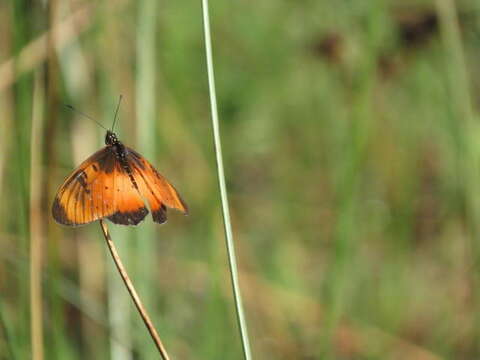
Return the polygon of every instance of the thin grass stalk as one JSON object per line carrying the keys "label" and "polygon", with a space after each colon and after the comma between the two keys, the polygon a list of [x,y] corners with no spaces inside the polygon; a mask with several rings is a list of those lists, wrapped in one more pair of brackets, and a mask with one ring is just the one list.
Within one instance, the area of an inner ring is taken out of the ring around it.
{"label": "thin grass stalk", "polygon": [[4,314],[5,313],[3,303],[1,299],[0,300],[0,336],[1,338],[3,332],[3,342],[5,343],[5,347],[6,349],[5,354],[1,353],[0,354],[1,355],[8,355],[8,359],[17,359],[19,358],[16,354],[14,347],[14,342],[12,338],[10,328],[7,323]]}
{"label": "thin grass stalk", "polygon": [[158,350],[163,360],[170,360],[156,329],[152,322],[135,289],[122,262],[110,235],[106,224],[103,220],[99,220],[101,228],[114,262],[125,285],[134,303]]}
{"label": "thin grass stalk", "polygon": [[[9,192],[16,195],[14,203],[11,203],[10,211],[16,211],[13,219],[19,240],[16,244],[16,251],[23,256],[28,256],[29,248],[29,227],[28,218],[29,196],[29,171],[30,163],[29,140],[30,132],[32,75],[27,76],[18,77],[13,91],[15,107],[12,131],[10,135],[14,140],[12,144],[11,155],[8,159],[8,167],[12,166],[12,175],[15,180],[13,185]],[[17,283],[15,296],[17,307],[22,310],[17,313],[13,333],[19,358],[25,358],[30,355],[29,332],[30,325],[29,318],[28,276]],[[27,41],[29,31],[24,14],[24,4],[14,1],[12,5],[13,22],[16,26],[13,34],[14,54],[18,53]],[[15,60],[14,70],[18,65]],[[2,124],[0,131],[5,131]],[[25,270],[29,269],[27,264]]]}
{"label": "thin grass stalk", "polygon": [[[48,19],[47,23],[50,31],[46,32],[45,44],[46,66],[46,89],[45,112],[49,114],[45,119],[45,123],[43,129],[44,139],[50,139],[44,142],[42,153],[44,163],[42,185],[42,201],[44,213],[50,213],[49,205],[56,189],[56,169],[59,152],[56,146],[57,132],[59,128],[61,103],[60,74],[58,51],[61,37],[59,32],[50,30],[59,29],[61,13],[58,11],[62,1],[55,0],[47,2],[46,10]],[[62,260],[60,254],[61,229],[55,224],[52,217],[48,217],[50,221],[46,223],[46,235],[48,239],[45,258],[45,270],[49,272],[49,277],[53,280],[44,285],[45,293],[48,298],[49,308],[49,335],[45,340],[52,343],[56,346],[45,346],[46,358],[70,358],[74,356],[75,350],[66,335],[67,331],[66,316],[64,309],[64,304],[60,298],[52,294],[58,293],[59,280],[62,269]]]}
{"label": "thin grass stalk", "polygon": [[43,77],[40,71],[35,74],[31,134],[30,199],[30,290],[31,334],[32,360],[44,360],[43,327],[42,266],[43,225],[42,212],[42,183],[38,180],[42,178],[41,162],[42,146],[42,127],[43,119],[42,117],[44,101],[42,83],[40,79]]}
{"label": "thin grass stalk", "polygon": [[6,358],[14,360],[20,358],[16,354],[15,345],[11,335],[11,326],[8,325],[4,315],[5,311],[2,299],[0,297],[0,336],[3,332],[3,339],[5,343],[5,348],[8,349],[4,352],[9,356]]}
{"label": "thin grass stalk", "polygon": [[[109,334],[109,349],[111,358],[117,360],[133,360],[132,345],[132,335],[136,332],[132,330],[131,318],[131,310],[129,301],[127,297],[123,296],[124,289],[122,284],[116,280],[117,275],[115,270],[112,266],[107,266],[107,285],[108,307],[108,321],[110,329]],[[130,240],[126,235],[124,231],[118,231],[114,228],[112,231],[117,243],[119,250],[126,254],[124,261],[127,266],[132,263],[129,254],[132,252],[127,250],[132,246]]]}
{"label": "thin grass stalk", "polygon": [[240,331],[244,356],[246,360],[252,359],[246,322],[243,307],[238,277],[238,272],[229,209],[223,164],[217,105],[215,85],[212,50],[208,4],[208,0],[202,0],[202,5],[206,58],[210,100],[212,126],[218,178],[222,207],[222,211],[224,222],[224,227],[231,280],[233,289],[238,324]]}
{"label": "thin grass stalk", "polygon": [[[117,275],[111,266],[107,266],[107,285],[108,307],[108,319],[110,328],[109,335],[109,349],[111,358],[117,360],[133,360],[133,354],[131,349],[134,348],[133,341],[136,333],[132,326],[132,318],[130,304],[128,298],[122,296],[124,290],[122,284],[114,280]],[[135,244],[130,241],[129,232],[115,227],[111,230],[111,234],[115,237],[118,250],[125,254],[123,260],[125,265],[128,266],[133,263],[132,251],[130,251]],[[108,77],[117,78],[118,66],[112,66],[108,71],[107,75],[102,78],[103,81],[108,82]],[[109,91],[105,91],[106,97],[105,102],[110,104],[108,109],[112,115],[111,109],[114,109],[112,99],[109,95]],[[120,133],[124,133],[124,122],[117,122],[115,129]],[[144,347],[151,348],[148,337],[145,340]],[[149,358],[141,356],[143,349],[138,346],[140,358]],[[142,288],[139,289],[144,300],[145,294]],[[155,353],[156,349],[150,349]],[[110,22],[109,26],[115,25]]]}
{"label": "thin grass stalk", "polygon": [[[468,256],[472,265],[471,278],[471,287],[473,303],[477,304],[480,297],[480,197],[479,185],[480,181],[480,144],[479,140],[480,128],[474,112],[473,102],[470,90],[469,76],[464,51],[458,16],[455,2],[451,0],[437,0],[436,5],[439,16],[447,63],[446,66],[449,83],[449,90],[452,98],[451,102],[454,108],[454,116],[452,120],[459,137],[457,158],[460,168],[465,195],[467,224],[470,237],[467,242]],[[477,339],[480,335],[480,316],[477,305],[474,318],[474,331]],[[480,343],[476,343],[476,349],[480,350]]]}
{"label": "thin grass stalk", "polygon": [[56,37],[56,47],[60,50],[66,46],[80,34],[89,28],[93,16],[91,16],[91,6],[88,5],[81,7],[64,20],[56,25],[51,27],[48,31],[41,34],[23,46],[16,56],[8,58],[4,62],[0,64],[0,91],[4,91],[17,81],[20,76],[31,71],[48,59],[48,50],[47,45],[48,39],[54,32]]}
{"label": "thin grass stalk", "polygon": [[371,134],[375,133],[375,117],[372,111],[372,101],[376,79],[376,59],[379,40],[375,31],[376,25],[385,11],[380,1],[371,1],[369,5],[366,21],[368,31],[363,35],[362,44],[364,49],[363,56],[359,57],[355,70],[355,82],[356,90],[349,101],[349,126],[344,128],[342,136],[342,144],[341,160],[332,171],[338,171],[334,187],[335,201],[334,205],[336,217],[332,235],[332,244],[330,264],[326,273],[325,284],[322,290],[324,294],[327,310],[322,321],[322,330],[320,334],[320,344],[318,356],[322,359],[335,359],[338,346],[335,342],[335,338],[342,320],[346,313],[348,304],[348,291],[355,280],[352,275],[355,271],[352,265],[356,263],[356,258],[358,242],[354,240],[361,226],[358,221],[360,195],[358,190],[362,180],[362,170],[365,166]]}
{"label": "thin grass stalk", "polygon": [[[155,159],[156,123],[158,108],[156,98],[156,68],[158,64],[156,60],[156,42],[157,0],[140,0],[138,4],[137,52],[136,94],[137,136],[136,142],[140,151],[147,159]],[[157,269],[156,262],[156,245],[154,227],[153,222],[146,222],[139,231],[135,232],[138,241],[135,241],[138,256],[143,260],[136,263],[135,272],[142,280],[139,288],[146,304],[152,310],[152,316],[156,317],[156,307],[152,306],[156,301],[154,293],[156,280],[152,280],[159,274],[151,269]],[[138,338],[136,343],[139,350],[139,356],[143,358],[152,358],[151,347],[145,345],[145,338]]]}
{"label": "thin grass stalk", "polygon": [[[104,123],[109,127],[113,126],[114,112],[116,108],[119,92],[124,95],[129,94],[129,90],[121,79],[127,74],[121,60],[124,46],[119,47],[116,40],[121,25],[122,17],[117,15],[123,12],[121,5],[111,2],[103,2],[99,10],[103,13],[114,15],[99,18],[102,24],[102,36],[107,40],[105,45],[103,39],[98,46],[101,52],[100,71],[100,88],[102,112],[106,114]],[[139,349],[139,356],[143,357],[143,349],[139,346],[134,346],[133,341],[137,333],[134,329],[131,320],[132,316],[127,299],[122,294],[122,285],[112,279],[116,276],[115,271],[111,266],[106,266],[108,307],[108,320],[110,328],[108,335],[110,359],[131,360],[133,356],[131,348]],[[129,231],[113,227],[112,232],[116,240],[118,249],[126,251],[123,260],[126,265],[133,264],[133,260],[130,249],[136,245],[129,241]],[[130,96],[125,96],[125,101],[121,103],[120,112],[114,130],[121,135],[128,131],[127,124],[121,117],[127,109]],[[111,54],[117,54],[118,61],[110,61]],[[144,347],[151,347],[149,343]]]}

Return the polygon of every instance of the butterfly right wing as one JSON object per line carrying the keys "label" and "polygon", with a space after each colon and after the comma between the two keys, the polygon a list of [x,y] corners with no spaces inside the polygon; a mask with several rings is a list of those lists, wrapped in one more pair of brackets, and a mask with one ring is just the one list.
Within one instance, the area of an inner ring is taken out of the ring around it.
{"label": "butterfly right wing", "polygon": [[168,207],[176,209],[187,215],[189,209],[171,183],[166,179],[141,155],[131,148],[127,148],[127,154],[126,158],[141,195],[148,201],[152,215],[154,221],[161,224],[167,220],[166,212]]}

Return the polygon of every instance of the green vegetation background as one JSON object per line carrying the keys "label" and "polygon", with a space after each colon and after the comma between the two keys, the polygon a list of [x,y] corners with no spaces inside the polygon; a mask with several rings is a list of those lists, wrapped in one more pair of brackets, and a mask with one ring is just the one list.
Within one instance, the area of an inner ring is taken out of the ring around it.
{"label": "green vegetation background", "polygon": [[[248,324],[255,359],[480,359],[480,137],[478,121],[480,7],[477,1],[277,1],[213,1],[211,5],[214,58],[228,188]],[[31,331],[31,317],[42,315],[44,359],[154,359],[156,352],[115,271],[97,224],[73,229],[54,224],[49,211],[56,189],[77,164],[103,145],[104,131],[92,122],[64,109],[67,102],[110,127],[118,94],[124,95],[117,132],[122,141],[144,154],[179,190],[191,208],[188,218],[170,210],[167,225],[153,225],[150,218],[136,228],[111,226],[113,237],[173,359],[242,359],[228,274],[212,144],[200,2],[142,0],[88,1],[48,1],[9,0],[0,2],[0,359],[40,359],[41,349],[32,355],[31,338],[43,338],[38,326]],[[29,296],[36,283],[41,285],[41,296]],[[31,304],[44,310],[33,314]],[[41,255],[41,271],[34,271]],[[55,25],[60,31],[47,33]]]}

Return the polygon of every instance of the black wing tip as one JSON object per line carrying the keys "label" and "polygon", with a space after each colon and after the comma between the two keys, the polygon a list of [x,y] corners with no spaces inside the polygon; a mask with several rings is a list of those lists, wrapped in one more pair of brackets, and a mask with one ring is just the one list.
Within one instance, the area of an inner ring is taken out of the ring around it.
{"label": "black wing tip", "polygon": [[189,214],[189,209],[185,202],[184,203],[183,199],[180,198],[182,204],[184,208],[184,210],[180,210],[183,212],[183,215],[188,216]]}
{"label": "black wing tip", "polygon": [[71,227],[76,227],[86,225],[96,220],[98,220],[97,219],[83,223],[80,223],[74,222],[68,218],[67,214],[63,206],[64,205],[61,205],[58,197],[56,197],[53,203],[52,208],[52,216],[56,223],[60,225]]}
{"label": "black wing tip", "polygon": [[63,206],[61,205],[58,197],[57,196],[54,200],[52,207],[52,216],[57,223],[63,225],[72,226],[77,225],[70,220],[69,220],[65,210]]}
{"label": "black wing tip", "polygon": [[167,210],[166,206],[162,204],[160,208],[156,210],[152,210],[152,217],[155,223],[162,224],[166,222],[167,220]]}
{"label": "black wing tip", "polygon": [[143,221],[147,214],[148,214],[148,210],[144,207],[134,211],[124,212],[117,211],[112,215],[108,216],[108,219],[115,224],[124,225],[138,225],[142,221]]}

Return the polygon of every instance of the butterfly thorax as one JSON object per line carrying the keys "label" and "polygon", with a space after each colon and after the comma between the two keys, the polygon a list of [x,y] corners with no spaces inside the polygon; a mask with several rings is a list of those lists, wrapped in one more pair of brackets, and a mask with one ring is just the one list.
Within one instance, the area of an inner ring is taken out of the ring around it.
{"label": "butterfly thorax", "polygon": [[111,131],[107,130],[107,135],[106,133],[105,141],[106,145],[112,149],[118,159],[122,161],[122,166],[125,163],[121,160],[124,160],[126,156],[126,149],[124,145],[119,141],[116,135],[116,134]]}
{"label": "butterfly thorax", "polygon": [[109,130],[108,129],[105,138],[105,144],[111,146],[116,144],[120,142],[119,141],[115,133]]}

